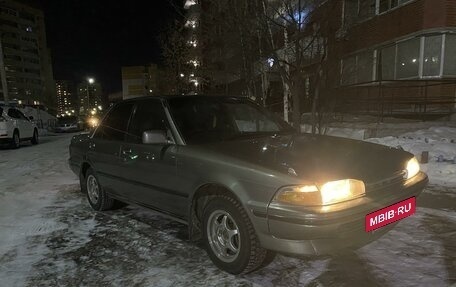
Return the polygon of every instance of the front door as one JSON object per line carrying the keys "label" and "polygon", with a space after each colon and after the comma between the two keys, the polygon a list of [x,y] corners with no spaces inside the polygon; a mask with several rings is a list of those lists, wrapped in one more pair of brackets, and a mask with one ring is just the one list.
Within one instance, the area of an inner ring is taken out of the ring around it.
{"label": "front door", "polygon": [[89,147],[88,158],[97,176],[101,186],[108,192],[119,198],[124,198],[127,188],[122,178],[121,160],[120,155],[121,146],[126,136],[128,124],[134,104],[130,102],[126,102],[115,106],[108,114],[96,131],[93,136]]}
{"label": "front door", "polygon": [[128,193],[129,200],[179,217],[184,218],[186,214],[187,196],[176,191],[176,146],[173,144],[142,144],[142,136],[145,131],[159,130],[167,132],[170,142],[173,142],[173,137],[169,128],[169,124],[161,100],[157,99],[148,99],[138,101],[129,126],[127,138],[121,149],[122,173],[124,179],[130,186]]}

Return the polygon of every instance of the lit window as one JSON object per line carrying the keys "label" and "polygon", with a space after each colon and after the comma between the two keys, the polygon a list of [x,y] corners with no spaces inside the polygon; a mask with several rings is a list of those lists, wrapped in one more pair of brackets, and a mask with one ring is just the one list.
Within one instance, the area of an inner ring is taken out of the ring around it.
{"label": "lit window", "polygon": [[444,75],[452,75],[452,76],[456,75],[456,35],[448,34],[445,37],[445,52],[444,69],[443,71]]}
{"label": "lit window", "polygon": [[409,40],[398,43],[397,48],[396,79],[402,79],[418,77],[419,73],[420,43],[420,38],[414,38]]}
{"label": "lit window", "polygon": [[379,75],[379,79],[384,80],[393,80],[395,76],[395,58],[396,46],[385,47],[381,52],[381,75]]}
{"label": "lit window", "polygon": [[433,36],[425,37],[423,61],[423,77],[430,76],[439,76],[440,74],[442,42],[442,34],[437,36]]}
{"label": "lit window", "polygon": [[190,64],[194,66],[195,68],[199,66],[200,64],[198,60],[190,60],[189,63]]}
{"label": "lit window", "polygon": [[402,5],[403,5],[413,0],[379,0],[378,3],[378,13],[383,13]]}
{"label": "lit window", "polygon": [[192,6],[198,4],[198,1],[196,0],[186,0],[184,6],[185,9],[189,9]]}

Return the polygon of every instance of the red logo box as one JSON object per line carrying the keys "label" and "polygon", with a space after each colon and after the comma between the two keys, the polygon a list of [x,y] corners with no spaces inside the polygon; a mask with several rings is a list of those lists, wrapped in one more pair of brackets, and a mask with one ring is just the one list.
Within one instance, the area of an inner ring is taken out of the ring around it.
{"label": "red logo box", "polygon": [[387,225],[412,215],[416,212],[416,197],[412,197],[403,201],[402,201],[366,215],[365,220],[365,231],[369,232]]}

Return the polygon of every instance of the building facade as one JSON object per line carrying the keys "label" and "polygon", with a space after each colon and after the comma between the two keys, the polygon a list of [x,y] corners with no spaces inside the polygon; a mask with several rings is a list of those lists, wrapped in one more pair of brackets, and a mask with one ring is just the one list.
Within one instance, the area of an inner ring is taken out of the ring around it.
{"label": "building facade", "polygon": [[79,113],[80,116],[89,116],[98,114],[103,111],[104,107],[102,105],[102,88],[100,84],[90,77],[89,79],[78,84],[77,86]]}
{"label": "building facade", "polygon": [[159,77],[159,70],[156,64],[149,64],[151,65],[139,66],[134,66],[122,67],[122,98],[127,99],[153,95],[158,93],[159,87],[158,79]]}
{"label": "building facade", "polygon": [[4,86],[0,91],[2,94],[0,97],[4,98],[4,92],[8,93],[8,99],[20,101],[25,104],[44,104],[50,107],[55,107],[55,83],[53,78],[53,74],[50,53],[47,44],[43,12],[35,8],[10,0],[0,0],[0,39],[1,45],[0,56],[3,60],[3,65],[0,64],[1,73],[6,79],[1,80]]}
{"label": "building facade", "polygon": [[369,113],[380,113],[386,115],[421,115],[425,117],[438,116],[454,112],[456,97],[456,2],[448,0],[421,0],[381,1],[377,0],[359,1],[346,0],[341,10],[345,12],[341,38],[345,40],[340,45],[341,60],[340,95],[342,108],[350,110],[356,102],[357,109]]}
{"label": "building facade", "polygon": [[75,86],[73,82],[65,80],[57,80],[56,83],[57,105],[57,117],[73,116],[77,115],[78,111],[77,99],[75,95]]}
{"label": "building facade", "polygon": [[[456,2],[452,0],[359,0],[298,1],[304,8],[296,10],[296,1],[261,0],[239,1],[237,9],[232,8],[233,2],[228,2],[222,8],[210,9],[224,1],[204,0],[186,0],[185,5],[188,16],[187,25],[190,29],[208,31],[217,30],[209,36],[197,32],[194,41],[203,46],[201,56],[198,62],[200,71],[208,71],[217,93],[232,95],[247,95],[257,99],[264,98],[263,104],[278,113],[287,109],[284,102],[298,102],[302,113],[312,109],[315,98],[328,103],[334,112],[362,113],[382,116],[399,116],[433,118],[454,113],[456,101],[456,21]],[[265,17],[278,25],[254,26],[258,23],[265,23],[261,5],[270,6],[275,4],[288,5],[284,15],[270,15]],[[286,62],[295,69],[297,74],[283,72],[288,68],[279,62]],[[300,95],[300,100],[287,95],[287,89]],[[245,31],[238,29],[233,33],[236,24],[233,19],[241,23],[237,28],[248,27]],[[283,74],[293,79],[287,83]],[[286,28],[291,22],[296,29]],[[248,30],[258,31],[258,41],[255,34]],[[226,41],[231,37],[239,37],[233,41]],[[222,17],[231,14],[231,19]],[[258,18],[249,22],[249,18]],[[301,48],[300,55],[295,54]],[[240,38],[243,32],[245,39]],[[296,34],[298,29],[302,35]]]}

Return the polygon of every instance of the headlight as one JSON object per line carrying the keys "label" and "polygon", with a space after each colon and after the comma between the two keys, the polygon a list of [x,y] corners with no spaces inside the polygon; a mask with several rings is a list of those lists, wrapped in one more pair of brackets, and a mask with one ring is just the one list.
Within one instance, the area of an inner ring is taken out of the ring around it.
{"label": "headlight", "polygon": [[274,200],[281,203],[310,206],[321,205],[328,205],[353,199],[365,195],[365,186],[362,181],[351,179],[345,179],[326,183],[320,186],[314,185],[309,185],[285,187],[280,190],[275,196]]}
{"label": "headlight", "polygon": [[417,157],[414,157],[408,161],[406,167],[406,179],[409,179],[415,176],[419,173],[420,169],[420,166],[418,160],[415,158]]}

